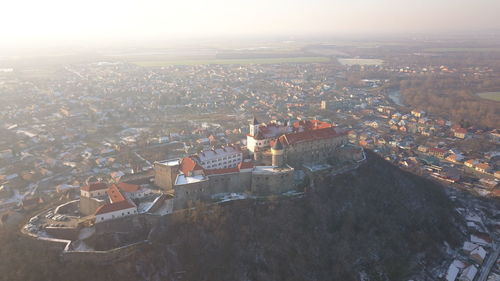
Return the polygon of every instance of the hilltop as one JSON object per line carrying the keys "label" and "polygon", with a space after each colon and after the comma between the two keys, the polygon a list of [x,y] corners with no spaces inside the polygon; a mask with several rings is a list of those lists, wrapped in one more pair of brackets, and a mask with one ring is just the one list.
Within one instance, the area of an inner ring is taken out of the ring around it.
{"label": "hilltop", "polygon": [[[0,248],[0,258],[4,261],[0,267],[4,280],[80,280],[91,278],[95,280],[344,280],[359,280],[361,272],[372,280],[405,280],[417,276],[420,280],[439,264],[445,255],[445,243],[454,247],[460,245],[463,239],[459,230],[461,222],[441,186],[431,181],[400,170],[372,153],[368,153],[368,161],[355,171],[333,177],[324,177],[316,180],[315,189],[307,192],[301,197],[279,198],[260,200],[248,199],[229,202],[218,206],[200,206],[196,209],[175,215],[154,229],[150,236],[152,243],[151,247],[112,266],[85,264],[63,264],[49,249],[47,257],[41,257],[30,252],[41,246],[20,246],[22,238],[11,239],[10,246]],[[0,242],[8,242],[1,237]]]}

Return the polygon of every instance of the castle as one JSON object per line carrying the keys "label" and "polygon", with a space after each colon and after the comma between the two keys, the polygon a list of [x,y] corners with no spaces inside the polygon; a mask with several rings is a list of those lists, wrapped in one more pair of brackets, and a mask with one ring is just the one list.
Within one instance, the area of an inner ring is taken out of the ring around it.
{"label": "castle", "polygon": [[254,117],[250,125],[246,149],[233,145],[204,151],[184,158],[154,162],[154,184],[161,189],[162,198],[157,196],[159,191],[153,192],[149,187],[123,183],[110,184],[95,183],[82,186],[79,206],[81,214],[88,216],[94,215],[97,223],[120,217],[146,212],[136,204],[144,198],[152,196],[161,200],[154,199],[154,203],[162,204],[165,202],[168,206],[168,212],[188,208],[197,202],[213,200],[217,195],[230,193],[249,194],[256,196],[264,196],[284,193],[295,189],[295,172],[308,166],[323,163],[334,158],[338,159],[355,158],[351,150],[342,148],[348,142],[347,133],[334,127],[329,123],[316,120],[279,123],[260,124]]}
{"label": "castle", "polygon": [[250,126],[250,132],[247,136],[247,147],[249,152],[253,154],[256,163],[268,163],[272,158],[272,151],[271,146],[278,140],[283,144],[283,158],[286,163],[295,168],[301,168],[303,164],[320,163],[325,161],[336,154],[339,147],[348,143],[347,132],[333,127],[330,123],[324,122],[317,120],[297,121],[292,124],[289,120],[282,125],[277,123],[266,124],[266,125],[261,124],[254,118]]}
{"label": "castle", "polygon": [[241,148],[232,146],[202,152],[193,156],[170,160],[155,162],[154,166],[155,174],[155,184],[168,193],[174,194],[174,209],[184,208],[195,202],[209,200],[214,195],[222,193],[249,193],[257,196],[261,195],[280,194],[294,189],[295,185],[294,176],[294,170],[302,168],[302,164],[311,163],[322,163],[335,154],[338,148],[347,142],[347,136],[346,132],[338,130],[328,123],[315,120],[281,124],[273,123],[265,125],[259,123],[253,118],[247,138],[247,149],[252,159],[243,159]]}

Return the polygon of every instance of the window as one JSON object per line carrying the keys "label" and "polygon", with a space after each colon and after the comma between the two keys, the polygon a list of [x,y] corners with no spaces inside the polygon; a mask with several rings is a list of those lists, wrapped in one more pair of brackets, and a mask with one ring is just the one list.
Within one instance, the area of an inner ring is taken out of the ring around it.
{"label": "window", "polygon": [[101,221],[104,220],[104,217],[101,217]]}
{"label": "window", "polygon": [[130,215],[130,211],[128,211],[127,214]]}

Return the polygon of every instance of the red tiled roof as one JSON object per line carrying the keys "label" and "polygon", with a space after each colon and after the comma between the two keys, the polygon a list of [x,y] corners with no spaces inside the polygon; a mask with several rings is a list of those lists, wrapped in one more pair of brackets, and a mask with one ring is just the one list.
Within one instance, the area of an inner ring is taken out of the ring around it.
{"label": "red tiled roof", "polygon": [[458,133],[467,134],[467,130],[463,128],[459,128],[455,130],[455,133]]}
{"label": "red tiled roof", "polygon": [[309,130],[315,130],[327,128],[331,128],[333,126],[329,123],[317,120],[307,120],[305,121],[300,121],[294,122],[293,126],[294,128],[298,128],[302,126],[306,131]]}
{"label": "red tiled roof", "polygon": [[483,170],[487,170],[489,167],[490,166],[486,163],[480,163],[476,165],[476,168],[483,169]]}
{"label": "red tiled roof", "polygon": [[215,169],[205,170],[205,174],[208,175],[226,174],[229,173],[235,173],[239,172],[239,168],[237,167],[233,168],[229,168]]}
{"label": "red tiled roof", "polygon": [[298,143],[312,141],[320,139],[326,139],[343,135],[347,133],[337,133],[333,127],[327,127],[329,128],[318,129],[310,131],[306,131],[295,133],[291,133],[280,136],[280,140],[285,146],[292,145]]}
{"label": "red tiled roof", "polygon": [[125,209],[132,208],[136,207],[136,206],[127,200],[123,200],[115,203],[109,203],[101,206],[96,210],[95,215],[99,215],[101,214],[108,213]]}
{"label": "red tiled roof", "polygon": [[120,191],[127,192],[135,192],[139,190],[140,188],[140,186],[133,184],[126,183],[124,182],[119,182],[121,183],[117,183],[116,185]]}
{"label": "red tiled roof", "polygon": [[254,161],[248,161],[246,162],[244,161],[239,164],[238,163],[238,167],[241,171],[241,169],[247,169],[252,168],[254,167],[253,162]]}
{"label": "red tiled roof", "polygon": [[103,182],[99,182],[95,183],[91,183],[88,185],[87,185],[80,187],[81,190],[89,192],[94,191],[106,189],[108,188],[107,184]]}
{"label": "red tiled roof", "polygon": [[108,195],[111,202],[112,203],[118,202],[121,201],[126,200],[125,198],[118,188],[115,184],[114,184],[110,186],[107,191],[106,191]]}
{"label": "red tiled roof", "polygon": [[197,162],[192,159],[188,157],[186,157],[181,160],[181,164],[180,165],[179,170],[183,172],[184,175],[188,175],[190,171],[191,172],[197,170],[203,170],[203,169]]}
{"label": "red tiled roof", "polygon": [[429,152],[433,153],[444,154],[446,151],[444,149],[438,148],[431,148],[430,147]]}

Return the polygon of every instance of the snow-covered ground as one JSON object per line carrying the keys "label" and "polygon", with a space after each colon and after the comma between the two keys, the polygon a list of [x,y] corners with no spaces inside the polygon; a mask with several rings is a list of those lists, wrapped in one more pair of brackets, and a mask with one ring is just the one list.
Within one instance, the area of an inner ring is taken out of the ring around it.
{"label": "snow-covered ground", "polygon": [[141,202],[137,207],[138,213],[140,214],[148,212],[151,207],[153,206],[154,202],[155,201],[150,201],[146,202]]}
{"label": "snow-covered ground", "polygon": [[324,170],[332,168],[332,166],[328,164],[322,164],[306,165],[307,164],[303,165],[305,168],[312,172]]}
{"label": "snow-covered ground", "polygon": [[226,202],[236,200],[240,200],[244,199],[249,198],[249,196],[245,194],[239,193],[218,193],[220,194],[216,194],[212,195],[212,199],[217,200],[217,203]]}
{"label": "snow-covered ground", "polygon": [[78,239],[81,240],[85,239],[91,236],[95,233],[95,228],[93,227],[84,227],[86,228],[82,228],[79,233]]}
{"label": "snow-covered ground", "polygon": [[76,240],[78,241],[73,242],[74,251],[93,251],[95,250],[90,247],[84,242],[80,240]]}

